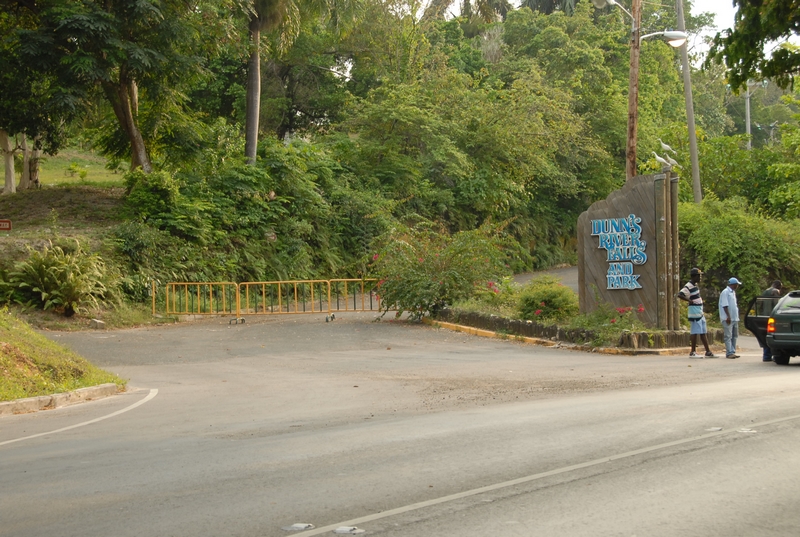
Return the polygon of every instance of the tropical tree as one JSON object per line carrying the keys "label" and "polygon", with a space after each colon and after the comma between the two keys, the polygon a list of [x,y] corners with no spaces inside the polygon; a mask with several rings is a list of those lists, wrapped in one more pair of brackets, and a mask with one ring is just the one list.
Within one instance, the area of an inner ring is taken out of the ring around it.
{"label": "tropical tree", "polygon": [[181,93],[174,89],[183,87],[200,68],[200,62],[193,50],[199,36],[199,25],[203,21],[202,6],[188,4],[179,0],[121,0],[113,2],[52,0],[41,4],[36,28],[19,30],[22,56],[40,71],[54,77],[60,86],[74,88],[84,100],[93,97],[97,88],[111,106],[119,128],[129,148],[131,167],[150,172],[153,168],[140,123],[140,94],[144,93],[154,100],[162,99],[180,107]]}
{"label": "tropical tree", "polygon": [[733,88],[743,88],[750,78],[769,78],[784,88],[793,83],[794,78],[800,71],[800,48],[788,42],[773,50],[769,56],[765,53],[765,45],[771,42],[786,40],[791,37],[797,35],[800,27],[800,7],[795,0],[734,0],[734,4],[738,7],[734,21],[734,27],[717,34],[709,54],[707,62],[724,62],[728,70],[728,79]]}
{"label": "tropical tree", "polygon": [[14,169],[14,155],[18,150],[23,152],[23,172],[19,188],[24,189],[38,183],[38,169],[39,155],[43,149],[55,153],[64,140],[64,126],[76,113],[78,105],[70,87],[60,86],[52,76],[38,72],[22,55],[23,42],[19,38],[18,30],[36,27],[38,16],[33,3],[2,0],[0,4],[0,35],[6,37],[0,41],[0,95],[0,150],[3,154],[5,163],[5,181],[4,192],[16,192]]}
{"label": "tropical tree", "polygon": [[274,43],[275,49],[280,52],[287,51],[299,34],[304,18],[324,17],[334,31],[342,32],[348,27],[346,23],[354,19],[360,8],[361,0],[252,0],[248,7],[248,24],[250,48],[246,89],[245,140],[245,157],[250,164],[255,162],[258,140],[261,103],[261,32],[277,33]]}

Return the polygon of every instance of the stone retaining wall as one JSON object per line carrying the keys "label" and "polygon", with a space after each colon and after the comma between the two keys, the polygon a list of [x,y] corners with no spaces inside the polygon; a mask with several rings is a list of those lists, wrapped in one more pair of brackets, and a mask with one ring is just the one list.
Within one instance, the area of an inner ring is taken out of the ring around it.
{"label": "stone retaining wall", "polygon": [[[593,341],[596,335],[593,331],[584,329],[566,329],[551,325],[546,325],[531,321],[504,318],[499,316],[455,310],[450,307],[439,311],[435,317],[439,320],[486,330],[530,337],[546,338],[564,342],[579,344]],[[626,331],[621,334],[617,347],[637,349],[657,349],[690,346],[690,335],[688,331],[674,331],[632,332]],[[723,343],[723,334],[721,329],[709,329],[708,336],[709,344]],[[698,340],[698,344],[701,349],[702,345]]]}

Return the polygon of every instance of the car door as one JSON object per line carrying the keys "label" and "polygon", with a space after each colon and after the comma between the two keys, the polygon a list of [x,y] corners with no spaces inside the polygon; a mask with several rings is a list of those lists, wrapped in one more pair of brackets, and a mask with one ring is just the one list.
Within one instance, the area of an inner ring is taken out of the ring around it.
{"label": "car door", "polygon": [[762,347],[766,347],[766,336],[767,322],[770,317],[775,306],[781,298],[777,297],[756,297],[750,303],[746,311],[744,322],[747,329],[753,333]]}

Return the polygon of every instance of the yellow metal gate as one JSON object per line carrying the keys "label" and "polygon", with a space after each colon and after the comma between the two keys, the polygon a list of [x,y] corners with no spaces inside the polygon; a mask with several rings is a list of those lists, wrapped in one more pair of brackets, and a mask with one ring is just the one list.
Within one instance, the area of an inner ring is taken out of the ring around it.
{"label": "yellow metal gate", "polygon": [[[164,309],[165,315],[235,315],[237,319],[245,315],[276,315],[322,313],[330,315],[341,312],[381,311],[381,301],[377,291],[378,279],[333,279],[329,280],[296,280],[234,283],[230,282],[170,282],[165,285]],[[154,282],[152,289],[152,307],[153,315],[157,314],[157,288]]]}

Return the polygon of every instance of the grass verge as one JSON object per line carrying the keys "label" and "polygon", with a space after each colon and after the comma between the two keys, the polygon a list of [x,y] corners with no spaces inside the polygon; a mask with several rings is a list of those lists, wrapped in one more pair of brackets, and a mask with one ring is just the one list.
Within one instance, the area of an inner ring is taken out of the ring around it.
{"label": "grass verge", "polygon": [[68,392],[80,388],[94,386],[106,383],[115,383],[122,388],[127,382],[116,375],[105,371],[95,366],[79,355],[35,332],[28,324],[9,312],[6,307],[0,310],[0,401]]}

